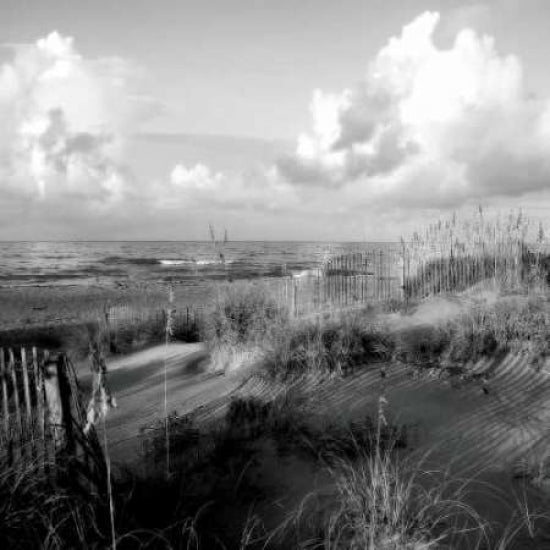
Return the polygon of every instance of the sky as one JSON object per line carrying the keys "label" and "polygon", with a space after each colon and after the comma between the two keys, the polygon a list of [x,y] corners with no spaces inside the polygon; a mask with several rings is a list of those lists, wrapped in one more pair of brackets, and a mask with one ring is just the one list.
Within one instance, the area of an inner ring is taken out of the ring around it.
{"label": "sky", "polygon": [[249,240],[394,240],[432,219],[474,209],[479,204],[505,210],[521,206],[543,217],[550,213],[550,75],[545,52],[550,50],[550,3],[545,0],[497,0],[482,2],[451,0],[94,0],[0,0],[0,240],[208,239],[208,224],[227,229],[231,238]]}

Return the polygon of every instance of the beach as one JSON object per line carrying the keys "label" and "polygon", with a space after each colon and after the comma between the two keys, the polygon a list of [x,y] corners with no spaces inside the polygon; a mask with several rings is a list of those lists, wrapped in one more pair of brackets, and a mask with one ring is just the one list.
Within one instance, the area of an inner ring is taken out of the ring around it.
{"label": "beach", "polygon": [[303,278],[303,274],[320,266],[333,255],[370,249],[381,244],[377,243],[266,242],[232,242],[215,244],[206,242],[9,242],[0,243],[0,328],[4,329],[25,326],[91,321],[103,316],[107,307],[120,306],[141,310],[161,310],[168,307],[169,292],[172,288],[174,307],[199,309],[207,306],[214,296],[217,285],[240,281],[250,281],[275,286],[285,279],[293,277]]}

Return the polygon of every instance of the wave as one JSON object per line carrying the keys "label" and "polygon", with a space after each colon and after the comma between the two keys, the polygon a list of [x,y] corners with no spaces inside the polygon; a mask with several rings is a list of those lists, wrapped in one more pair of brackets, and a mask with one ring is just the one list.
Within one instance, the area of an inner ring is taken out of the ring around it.
{"label": "wave", "polygon": [[[199,260],[195,261],[196,265],[210,265],[221,264],[220,260],[216,259],[212,260],[206,260],[202,259],[204,260]],[[225,262],[228,263],[230,262]]]}
{"label": "wave", "polygon": [[168,259],[161,259],[160,261],[159,259],[159,264],[165,266],[171,266],[188,265],[194,263],[193,260]]}
{"label": "wave", "polygon": [[297,279],[307,278],[318,277],[320,273],[320,269],[303,269],[305,270],[297,271],[291,271],[292,278]]}
{"label": "wave", "polygon": [[203,260],[185,259],[160,259],[158,264],[165,266],[195,265],[199,266],[206,265],[219,265],[221,264],[219,260],[209,260],[201,259]]}
{"label": "wave", "polygon": [[[221,265],[220,259],[201,259],[197,260],[190,258],[153,258],[147,257],[137,258],[118,256],[111,256],[102,260],[102,263],[107,264],[113,264],[122,265],[126,264],[147,266],[156,265],[168,267],[187,266],[192,266]],[[230,260],[225,262],[227,264],[232,263]]]}

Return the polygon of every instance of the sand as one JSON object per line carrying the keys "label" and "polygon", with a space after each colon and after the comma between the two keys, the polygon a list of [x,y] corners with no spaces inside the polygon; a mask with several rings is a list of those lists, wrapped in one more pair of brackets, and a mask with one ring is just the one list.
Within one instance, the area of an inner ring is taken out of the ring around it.
{"label": "sand", "polygon": [[[164,417],[164,376],[166,367],[167,391],[167,405],[169,414],[176,412],[181,415],[196,411],[199,424],[221,417],[231,397],[241,388],[251,372],[247,367],[227,374],[213,373],[209,368],[208,354],[204,343],[159,345],[124,357],[112,358],[107,361],[108,371],[108,385],[117,402],[117,408],[110,410],[106,422],[110,450],[113,460],[119,464],[139,461],[141,448],[140,429],[151,426]],[[86,395],[91,394],[91,375],[84,364],[77,366],[79,381]]]}
{"label": "sand", "polygon": [[[345,423],[377,411],[379,396],[384,395],[388,401],[387,413],[398,422],[405,422],[413,427],[414,446],[420,455],[429,452],[430,460],[440,464],[450,464],[462,474],[513,467],[520,459],[534,459],[544,451],[550,417],[550,363],[536,373],[524,354],[510,353],[500,358],[482,360],[470,368],[475,371],[491,370],[490,393],[485,395],[479,382],[467,382],[458,387],[455,380],[438,378],[427,374],[416,376],[411,368],[398,364],[388,366],[386,379],[380,379],[379,370],[367,367],[350,376],[324,381],[303,382],[302,391],[308,392],[322,414]],[[167,347],[159,346],[109,362],[110,383],[117,396],[120,408],[107,421],[114,446],[121,440],[136,438],[140,426],[149,424],[163,415],[164,363],[166,359],[169,382],[169,409],[184,415],[195,410],[199,423],[221,418],[232,395],[251,395],[272,399],[283,388],[247,371],[225,376],[210,373],[196,362],[207,359],[206,349],[200,344],[174,344]]]}
{"label": "sand", "polygon": [[[94,320],[102,316],[106,306],[123,305],[139,309],[162,310],[168,306],[168,286],[151,283],[145,284],[126,283],[120,286],[107,284],[90,286],[72,285],[17,286],[0,288],[0,329],[14,328],[25,326],[36,326]],[[211,290],[202,286],[186,286],[180,285],[174,287],[174,299],[177,307],[203,307],[208,303]]]}
{"label": "sand", "polygon": [[[311,378],[298,383],[296,389],[308,395],[310,410],[334,423],[363,420],[367,414],[375,418],[381,394],[387,399],[385,414],[391,421],[409,426],[409,459],[414,466],[426,471],[448,472],[451,479],[468,479],[468,500],[487,520],[505,525],[514,513],[515,499],[527,494],[532,503],[544,497],[515,477],[519,463],[535,463],[547,455],[550,414],[550,364],[537,373],[530,367],[524,355],[511,353],[503,357],[482,361],[472,367],[477,371],[492,370],[489,395],[484,394],[479,383],[470,382],[458,387],[451,381],[424,374],[400,364],[388,365],[386,379],[380,377],[378,368],[365,368],[347,377],[321,380]],[[174,344],[167,347],[159,346],[109,362],[109,382],[118,400],[118,408],[109,413],[106,423],[110,454],[115,467],[140,466],[142,443],[140,428],[152,425],[164,416],[164,367],[166,362],[168,385],[168,410],[182,415],[191,413],[197,427],[205,427],[222,420],[233,397],[254,396],[268,401],[287,388],[268,380],[253,369],[237,371],[225,377],[209,372],[206,349],[200,344]],[[305,496],[331,482],[314,463],[293,455],[284,457],[268,450],[259,457],[254,470],[272,490],[277,487],[280,494],[279,512],[297,506]],[[268,516],[276,523],[284,519],[270,509]]]}

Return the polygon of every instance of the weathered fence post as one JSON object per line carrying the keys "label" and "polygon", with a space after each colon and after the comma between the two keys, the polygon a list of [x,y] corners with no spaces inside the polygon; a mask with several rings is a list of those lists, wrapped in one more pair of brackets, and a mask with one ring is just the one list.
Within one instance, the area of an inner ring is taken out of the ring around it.
{"label": "weathered fence post", "polygon": [[34,445],[32,429],[32,414],[30,393],[29,380],[27,368],[27,362],[26,351],[23,346],[21,349],[21,366],[23,377],[24,393],[26,409],[26,433],[31,435],[31,443]]}
{"label": "weathered fence post", "polygon": [[45,439],[45,420],[44,416],[45,412],[44,401],[44,389],[42,369],[39,368],[37,348],[33,346],[32,351],[32,362],[36,393],[37,415],[37,422],[39,434],[39,440],[41,443],[41,448],[38,452],[39,465],[42,470],[44,469],[44,461],[47,456],[47,445]]}
{"label": "weathered fence post", "polygon": [[56,356],[50,356],[49,353],[45,353],[43,363],[44,381],[45,397],[46,401],[48,426],[53,436],[54,448],[56,448],[62,444],[64,439],[63,420],[63,409],[60,390],[58,362]]}
{"label": "weathered fence post", "polygon": [[10,435],[10,420],[8,399],[7,380],[6,366],[5,363],[4,349],[0,347],[0,373],[2,385],[3,410],[4,420],[4,426],[6,439],[9,439]]}
{"label": "weathered fence post", "polygon": [[384,300],[384,293],[385,291],[384,286],[385,282],[383,279],[383,252],[381,248],[379,251],[379,300]]}
{"label": "weathered fence post", "polygon": [[19,396],[18,383],[16,374],[15,361],[13,350],[10,347],[8,351],[9,355],[9,369],[11,373],[12,385],[14,398],[16,421],[18,432],[19,439],[21,440],[23,432],[22,425],[22,421],[21,417]]}
{"label": "weathered fence post", "polygon": [[297,317],[298,315],[298,281],[296,278],[293,282],[293,308],[294,316]]}
{"label": "weathered fence post", "polygon": [[[104,309],[103,313],[105,322],[107,342],[108,348],[111,351],[115,351],[114,347],[115,347],[111,340],[111,334],[110,311],[110,305],[107,301],[104,306]],[[115,321],[115,332],[117,329]]]}

